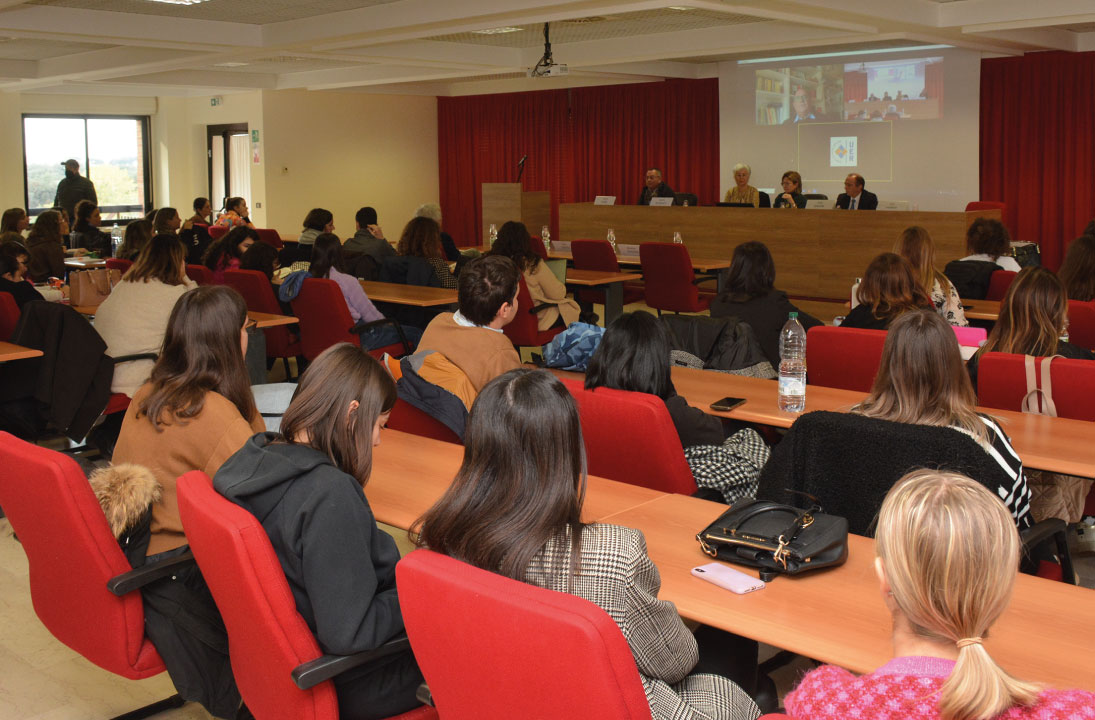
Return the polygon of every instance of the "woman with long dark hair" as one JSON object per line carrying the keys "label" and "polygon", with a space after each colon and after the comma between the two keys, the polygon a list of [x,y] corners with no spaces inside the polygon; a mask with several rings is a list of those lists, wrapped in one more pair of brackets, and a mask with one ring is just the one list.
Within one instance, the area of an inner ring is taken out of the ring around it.
{"label": "woman with long dark hair", "polygon": [[396,249],[398,255],[424,258],[430,265],[441,287],[453,289],[457,288],[457,280],[450,270],[442,248],[440,227],[437,222],[427,217],[416,217],[407,223],[402,233]]}
{"label": "woman with long dark hair", "polygon": [[93,201],[84,199],[78,202],[75,207],[75,219],[70,238],[71,248],[84,248],[91,252],[95,252],[104,257],[109,257],[112,251],[111,236],[98,229],[101,224],[101,215],[99,207]]}
{"label": "woman with long dark hair", "polygon": [[911,265],[902,257],[894,253],[882,253],[870,263],[857,290],[858,305],[847,315],[841,326],[846,327],[886,330],[895,319],[908,312],[924,308],[934,308],[930,299],[917,278]]}
{"label": "woman with long dark hair", "polygon": [[[308,367],[281,422],[281,434],[265,433],[254,435],[216,474],[213,485],[221,494],[254,514],[264,526],[289,582],[297,608],[309,626],[324,652],[347,655],[376,648],[404,631],[394,573],[400,553],[392,537],[379,529],[363,490],[371,474],[373,447],[380,443],[381,432],[396,401],[396,388],[388,372],[362,349],[343,342],[324,351]],[[410,650],[390,656],[379,668],[373,664],[339,674],[334,680],[341,718],[348,720],[394,716],[419,705],[414,695],[423,678]]]}
{"label": "woman with long dark hair", "polygon": [[568,295],[565,286],[532,248],[531,238],[525,225],[519,222],[508,221],[499,229],[496,240],[489,254],[509,257],[522,273],[534,307],[545,305],[537,314],[538,330],[546,330],[557,324],[565,327],[579,320],[581,310],[576,301]]}
{"label": "woman with long dark hair", "polygon": [[581,519],[586,482],[584,448],[575,400],[563,385],[548,372],[520,369],[510,371],[488,383],[476,398],[467,423],[464,460],[450,488],[416,524],[417,544],[483,569],[538,586],[583,597],[603,608],[619,625],[634,655],[654,718],[753,719],[760,711],[741,688],[719,675],[690,674],[698,660],[697,644],[671,603],[657,599],[660,582],[640,531],[608,524],[585,524]]}
{"label": "woman with long dark hair", "polygon": [[49,210],[41,213],[36,219],[27,238],[26,246],[30,256],[26,274],[36,283],[44,282],[50,277],[65,278],[65,253],[64,238],[69,232],[68,222],[60,211]]}
{"label": "woman with long dark hair", "polygon": [[1073,300],[1085,302],[1095,301],[1095,235],[1085,234],[1073,240],[1069,246],[1059,270],[1059,278],[1066,291],[1069,300]]}
{"label": "woman with long dark hair", "polygon": [[214,282],[219,284],[224,282],[224,270],[239,269],[243,254],[251,245],[259,240],[258,233],[250,227],[236,227],[221,238],[208,246],[203,257],[203,264],[213,272]]}
{"label": "woman with long dark hair", "polygon": [[925,228],[918,226],[912,226],[904,230],[894,246],[893,251],[907,260],[918,278],[921,288],[930,298],[937,312],[949,323],[955,326],[965,327],[969,325],[965,317],[961,299],[953,284],[946,276],[935,267],[935,248],[931,236]]}

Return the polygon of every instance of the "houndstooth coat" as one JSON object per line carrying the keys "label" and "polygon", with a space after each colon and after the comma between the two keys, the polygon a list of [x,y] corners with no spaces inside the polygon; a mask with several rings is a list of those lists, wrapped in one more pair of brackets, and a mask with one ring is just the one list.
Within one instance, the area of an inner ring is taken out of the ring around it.
{"label": "houndstooth coat", "polygon": [[658,571],[648,555],[644,535],[638,530],[607,524],[594,524],[586,527],[582,534],[580,571],[569,590],[570,548],[569,531],[549,541],[528,567],[526,580],[531,584],[562,592],[569,592],[592,602],[605,610],[620,628],[635,658],[654,720],[755,720],[761,713],[750,697],[739,687],[725,678],[706,674],[688,675],[699,659],[696,641],[679,617],[673,604],[656,598],[661,584]]}

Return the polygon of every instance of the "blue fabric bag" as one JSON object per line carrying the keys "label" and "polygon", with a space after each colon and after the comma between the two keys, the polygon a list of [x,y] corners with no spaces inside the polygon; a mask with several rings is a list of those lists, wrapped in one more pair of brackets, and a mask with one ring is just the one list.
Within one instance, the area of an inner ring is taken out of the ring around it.
{"label": "blue fabric bag", "polygon": [[599,326],[575,321],[543,347],[544,366],[584,372],[587,368],[588,364],[599,344],[606,329]]}

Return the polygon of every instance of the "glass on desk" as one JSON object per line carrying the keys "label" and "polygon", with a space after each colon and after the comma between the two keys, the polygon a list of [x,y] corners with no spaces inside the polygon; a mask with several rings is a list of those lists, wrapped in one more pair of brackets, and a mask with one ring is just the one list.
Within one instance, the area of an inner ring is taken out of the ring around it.
{"label": "glass on desk", "polygon": [[683,240],[681,236],[680,232],[674,232],[673,236],[673,240],[672,240],[674,244],[683,244]]}
{"label": "glass on desk", "polygon": [[607,239],[614,253],[618,252],[617,251],[616,244],[616,239],[613,228],[609,228],[607,231]]}

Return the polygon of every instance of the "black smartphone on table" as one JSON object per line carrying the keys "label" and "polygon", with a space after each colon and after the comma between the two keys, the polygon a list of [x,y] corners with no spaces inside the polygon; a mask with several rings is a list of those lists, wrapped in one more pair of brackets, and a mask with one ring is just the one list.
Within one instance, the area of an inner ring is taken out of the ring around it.
{"label": "black smartphone on table", "polygon": [[726,397],[712,403],[710,407],[713,410],[721,412],[728,412],[747,401],[743,398]]}

